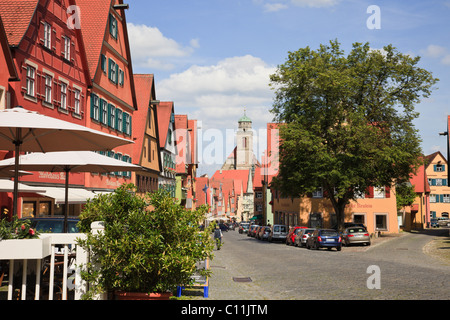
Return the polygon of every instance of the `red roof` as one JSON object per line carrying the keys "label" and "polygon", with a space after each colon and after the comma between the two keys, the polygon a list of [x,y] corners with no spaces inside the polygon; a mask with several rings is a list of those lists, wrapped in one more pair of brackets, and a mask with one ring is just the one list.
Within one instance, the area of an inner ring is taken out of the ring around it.
{"label": "red roof", "polygon": [[241,191],[242,187],[245,194],[247,191],[248,178],[249,174],[249,170],[248,169],[246,170],[219,170],[215,172],[211,180],[218,181],[224,181],[228,180],[231,181],[235,181],[234,185],[235,189],[235,191],[238,195]]}
{"label": "red roof", "polygon": [[91,75],[93,78],[97,70],[104,39],[108,24],[108,21],[111,4],[111,0],[76,0],[76,5],[80,7],[81,25],[81,30],[83,38],[85,42],[86,54]]}
{"label": "red roof", "polygon": [[18,1],[4,0],[0,0],[0,14],[2,18],[4,25],[5,31],[8,38],[8,41],[11,46],[18,46],[23,38],[30,24],[32,17],[33,17],[39,2],[38,0],[24,0]]}
{"label": "red roof", "polygon": [[147,123],[150,100],[152,99],[153,83],[153,74],[135,74],[134,77],[135,88],[135,92],[138,108],[134,113],[133,120],[133,138],[135,141],[136,148],[134,148],[134,152],[133,159],[140,159],[142,148],[144,141],[144,135],[146,128]]}
{"label": "red roof", "polygon": [[160,147],[163,148],[165,147],[170,121],[171,116],[174,111],[174,103],[172,102],[160,102],[157,108],[158,126],[159,131]]}
{"label": "red roof", "polygon": [[428,182],[428,178],[426,172],[424,172],[424,167],[423,165],[418,168],[416,175],[415,175],[410,179],[410,183],[415,186],[415,192],[418,193],[423,193],[425,189],[425,192],[430,192],[431,190]]}

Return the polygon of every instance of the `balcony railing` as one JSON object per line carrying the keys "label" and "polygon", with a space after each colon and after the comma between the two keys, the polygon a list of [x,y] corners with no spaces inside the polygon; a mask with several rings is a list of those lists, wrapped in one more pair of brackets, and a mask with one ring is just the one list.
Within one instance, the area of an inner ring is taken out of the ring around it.
{"label": "balcony railing", "polygon": [[[17,299],[24,300],[31,299],[38,300],[45,299],[52,300],[56,299],[67,300],[71,299],[79,301],[87,289],[87,285],[81,278],[80,265],[85,264],[88,260],[88,255],[82,248],[77,245],[77,238],[85,238],[85,234],[79,233],[76,234],[42,234],[39,239],[21,240],[8,240],[0,241],[0,260],[9,261],[9,270],[7,274],[8,284],[8,289],[7,300]],[[2,270],[3,274],[0,275],[2,279],[6,270]]]}

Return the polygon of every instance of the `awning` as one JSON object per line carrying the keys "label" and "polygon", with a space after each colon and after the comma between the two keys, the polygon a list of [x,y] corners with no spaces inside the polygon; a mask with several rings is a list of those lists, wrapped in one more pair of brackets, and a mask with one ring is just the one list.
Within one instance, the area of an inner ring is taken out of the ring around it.
{"label": "awning", "polygon": [[[87,200],[95,197],[96,193],[85,189],[79,188],[68,188],[68,204],[86,204]],[[40,195],[51,198],[55,199],[55,204],[65,204],[65,188],[51,187],[46,187],[44,192],[36,192]]]}
{"label": "awning", "polygon": [[264,217],[261,215],[256,215],[258,216],[254,216],[248,220],[252,220],[253,221],[254,220],[261,219]]}
{"label": "awning", "polygon": [[[13,192],[14,190],[14,182],[11,180],[4,179],[0,179],[0,192]],[[23,192],[36,193],[45,191],[45,188],[35,187],[30,186],[20,183],[18,185],[18,190],[19,192]]]}

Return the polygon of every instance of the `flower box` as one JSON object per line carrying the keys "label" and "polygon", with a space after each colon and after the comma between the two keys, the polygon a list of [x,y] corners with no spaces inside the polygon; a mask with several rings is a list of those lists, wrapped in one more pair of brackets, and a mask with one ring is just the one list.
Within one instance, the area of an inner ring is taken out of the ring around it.
{"label": "flower box", "polygon": [[4,240],[0,241],[0,260],[42,259],[50,255],[51,253],[51,248],[50,237],[44,235],[37,239],[26,239]]}

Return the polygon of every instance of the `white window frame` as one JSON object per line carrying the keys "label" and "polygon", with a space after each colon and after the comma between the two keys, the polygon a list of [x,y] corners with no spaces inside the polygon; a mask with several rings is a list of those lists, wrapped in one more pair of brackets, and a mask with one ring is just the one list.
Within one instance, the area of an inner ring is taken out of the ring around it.
{"label": "white window frame", "polygon": [[67,99],[67,93],[68,87],[67,83],[63,82],[62,81],[60,85],[61,87],[60,94],[61,92],[60,99],[60,108],[64,110],[67,110],[68,106]]}
{"label": "white window frame", "polygon": [[443,194],[443,203],[450,203],[450,194]]}
{"label": "white window frame", "polygon": [[74,89],[73,94],[74,92],[74,113],[77,114],[81,114],[81,91],[78,89]]}
{"label": "white window frame", "polygon": [[93,104],[93,119],[97,121],[101,120],[100,119],[99,111],[100,109],[100,98],[96,95],[92,95],[91,98],[94,99]]}
{"label": "white window frame", "polygon": [[50,104],[52,104],[52,97],[53,81],[53,77],[50,75],[46,74],[44,75],[45,81],[45,93],[44,102]]}
{"label": "white window frame", "polygon": [[27,65],[26,82],[26,93],[28,96],[35,97],[35,91],[36,73],[36,68],[32,67],[34,66]]}
{"label": "white window frame", "polygon": [[71,39],[69,37],[65,36],[63,36],[64,40],[64,48],[63,55],[66,60],[70,61],[71,43]]}
{"label": "white window frame", "polygon": [[381,199],[385,198],[386,197],[385,188],[383,187],[375,187],[373,188],[374,192],[374,198]]}
{"label": "white window frame", "polygon": [[316,190],[317,191],[312,192],[312,197],[315,198],[323,198],[323,188],[321,187]]}
{"label": "white window frame", "polygon": [[50,24],[44,21],[44,47],[49,48],[47,49],[52,49],[52,40],[51,36],[52,32],[52,28]]}

